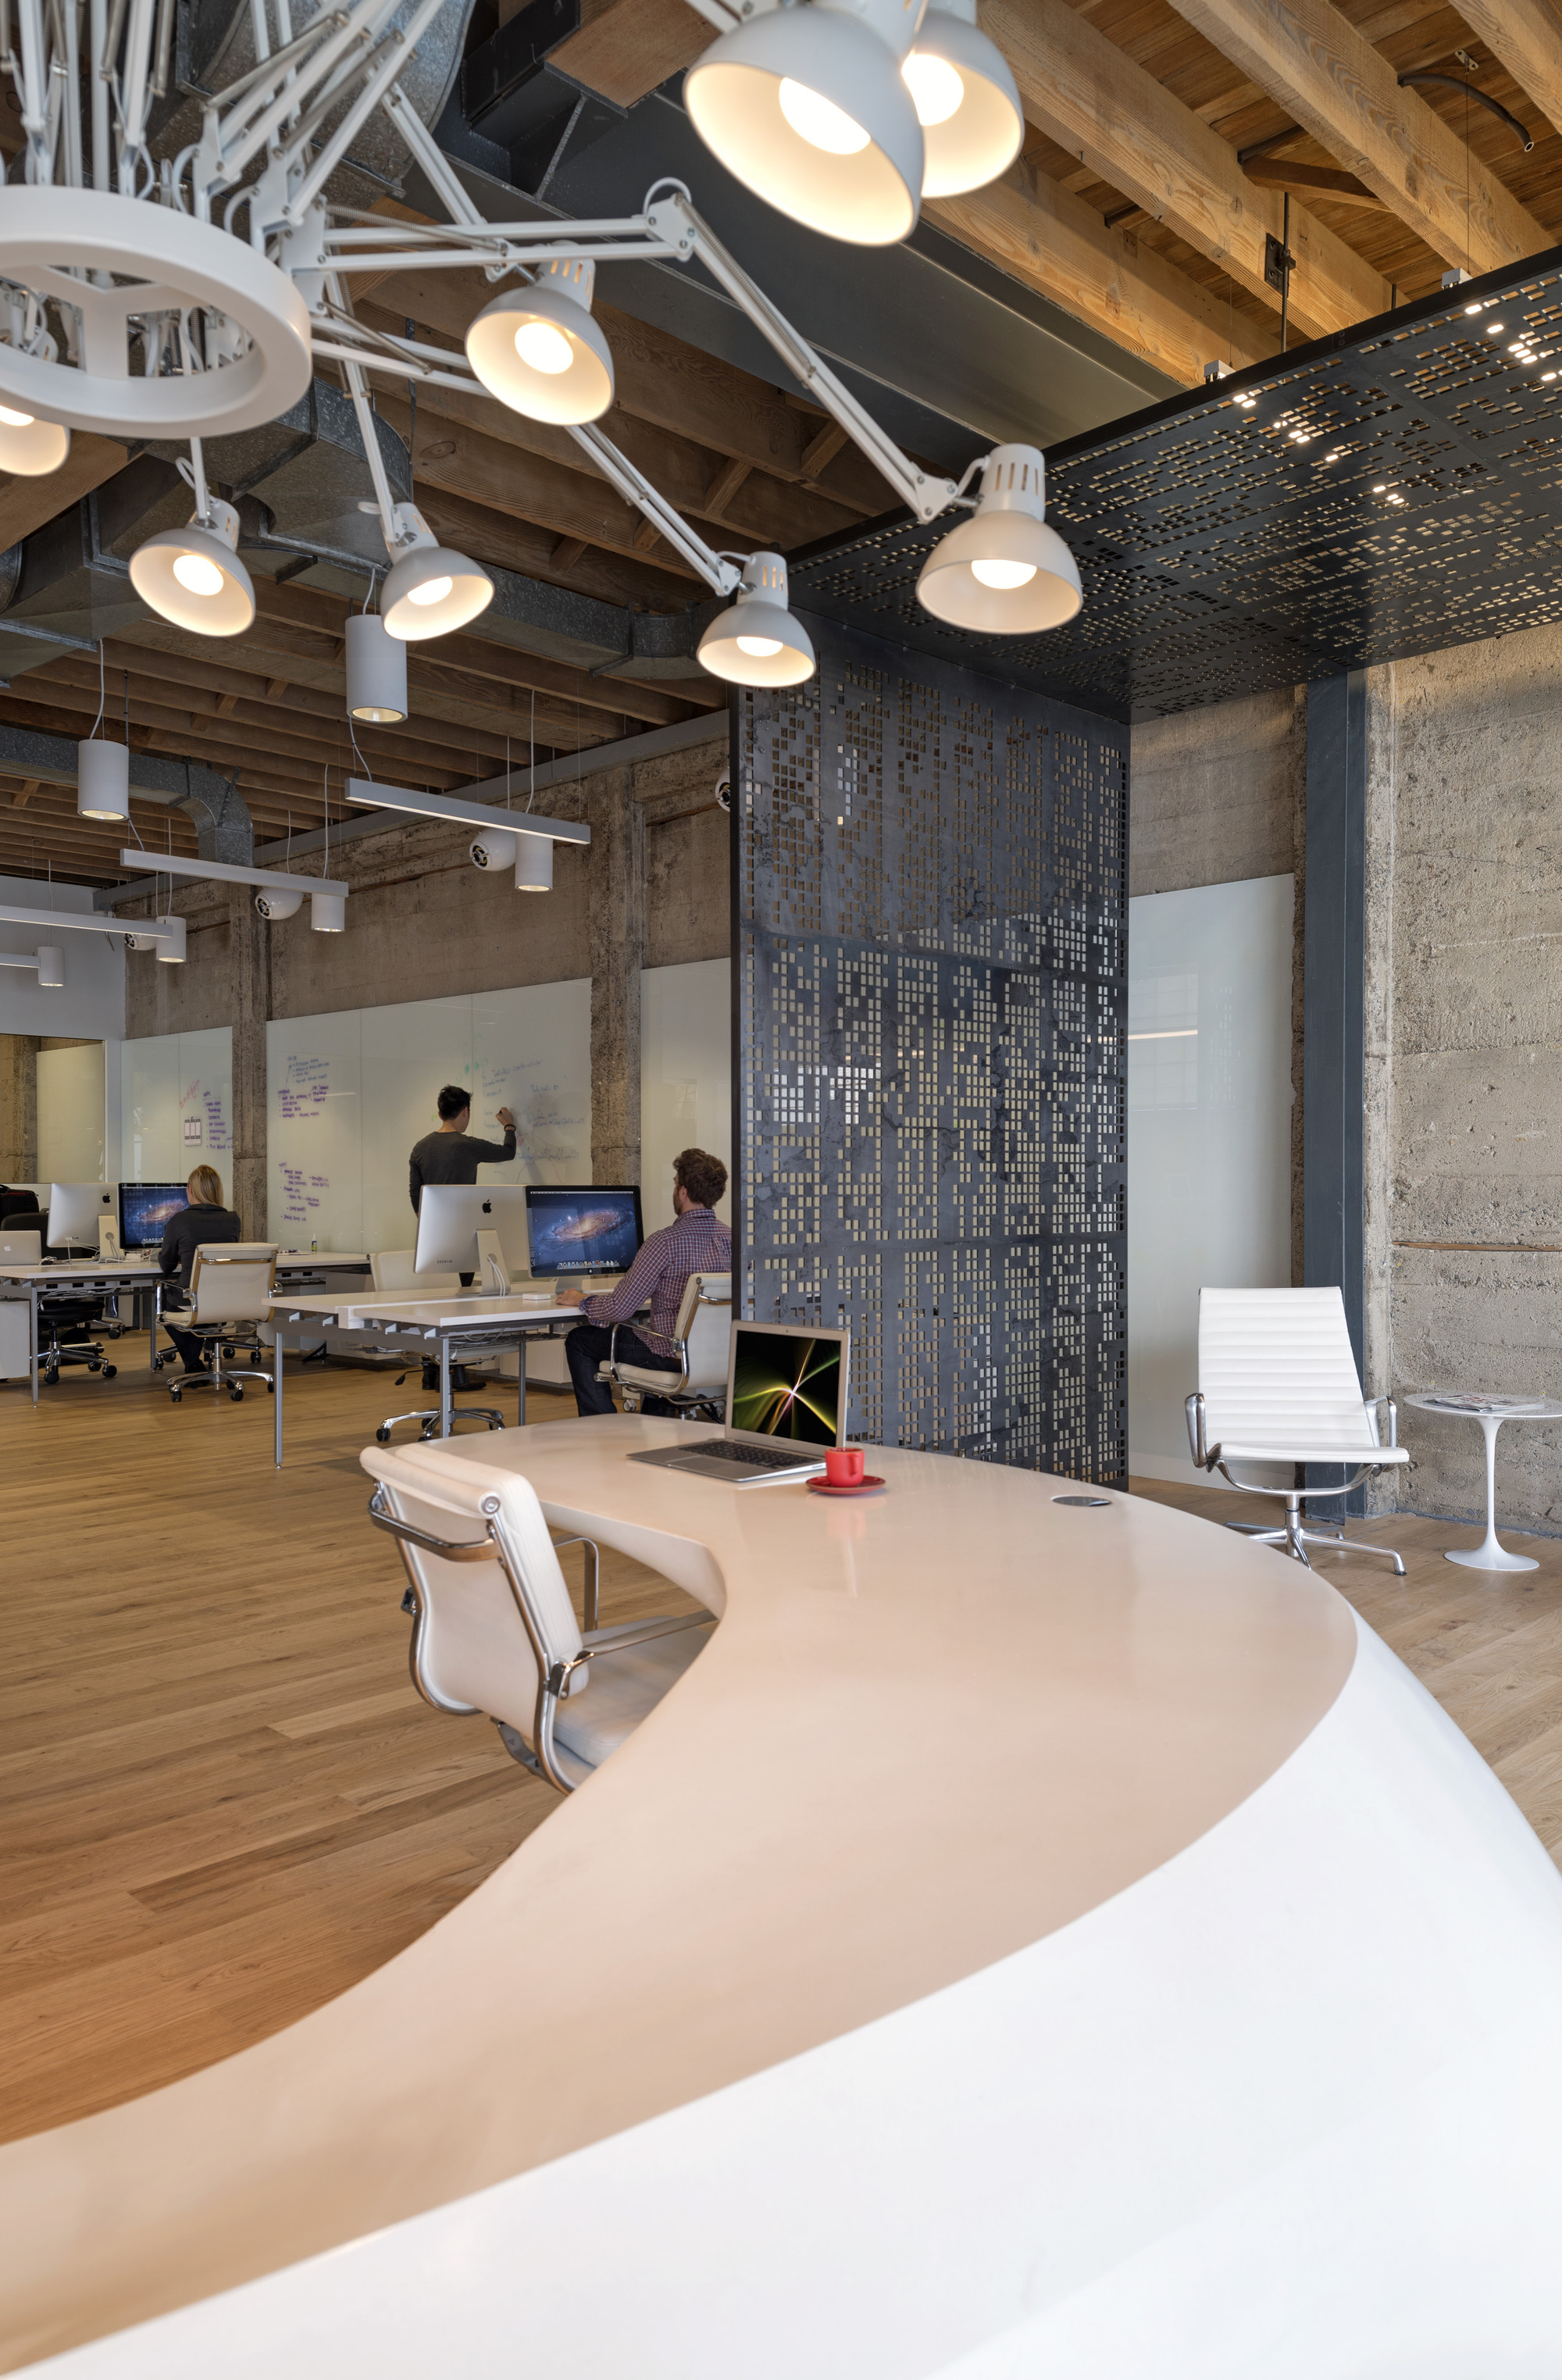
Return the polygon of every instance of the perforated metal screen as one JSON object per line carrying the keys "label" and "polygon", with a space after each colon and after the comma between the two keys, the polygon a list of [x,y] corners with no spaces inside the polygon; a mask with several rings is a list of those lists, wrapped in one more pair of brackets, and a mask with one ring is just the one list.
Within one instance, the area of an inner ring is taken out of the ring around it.
{"label": "perforated metal screen", "polygon": [[1074,623],[1044,637],[987,644],[934,623],[914,595],[921,561],[951,522],[879,524],[796,561],[792,582],[799,599],[837,619],[904,640],[918,651],[974,663],[1122,720],[1155,715],[1562,620],[1562,254],[1554,250],[1521,276],[1494,275],[1077,440],[1048,455],[1048,515],[1080,561],[1085,602]]}
{"label": "perforated metal screen", "polygon": [[849,1325],[853,1332],[851,1432],[872,1442],[932,1448],[1108,1481],[1125,1471],[1124,1134],[1127,751],[1121,732],[1097,716],[813,620],[820,668],[806,686],[740,698],[734,802],[740,1297],[753,1318]]}

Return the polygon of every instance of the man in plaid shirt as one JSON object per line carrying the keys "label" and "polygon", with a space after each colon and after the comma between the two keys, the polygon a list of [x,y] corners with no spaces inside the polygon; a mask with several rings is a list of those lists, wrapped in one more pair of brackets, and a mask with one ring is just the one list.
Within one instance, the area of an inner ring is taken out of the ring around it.
{"label": "man in plaid shirt", "polygon": [[[686,1281],[695,1273],[730,1271],[732,1259],[731,1230],[710,1211],[725,1192],[728,1176],[721,1160],[693,1148],[674,1159],[674,1223],[649,1235],[616,1290],[591,1296],[572,1288],[558,1292],[560,1305],[578,1305],[587,1319],[570,1330],[564,1344],[580,1415],[609,1415],[614,1410],[610,1386],[595,1377],[612,1342],[612,1325],[618,1325],[617,1354],[621,1361],[677,1375],[681,1367],[672,1339]],[[636,1330],[627,1327],[630,1318],[648,1300],[649,1322]],[[649,1398],[642,1409],[650,1414],[673,1411],[662,1399]]]}

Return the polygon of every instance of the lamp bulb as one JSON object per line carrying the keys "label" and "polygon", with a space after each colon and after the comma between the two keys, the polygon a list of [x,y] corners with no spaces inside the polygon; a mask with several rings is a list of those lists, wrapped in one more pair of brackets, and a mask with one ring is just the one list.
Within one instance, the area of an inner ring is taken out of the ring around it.
{"label": "lamp bulb", "polygon": [[752,658],[770,658],[781,650],[781,640],[762,637],[739,635],[735,640],[739,650]]}
{"label": "lamp bulb", "polygon": [[902,65],[902,75],[913,97],[920,125],[926,128],[948,122],[958,110],[964,97],[964,81],[957,69],[943,57],[913,51]]}
{"label": "lamp bulb", "polygon": [[814,148],[832,155],[855,155],[867,147],[870,135],[854,119],[818,92],[788,77],[780,82],[779,102],[782,115],[799,137]]}
{"label": "lamp bulb", "polygon": [[32,426],[36,417],[0,405],[0,425],[19,429]]}
{"label": "lamp bulb", "polygon": [[1022,588],[1036,576],[1036,565],[1015,561],[978,560],[971,563],[972,575],[983,585],[994,590],[1008,591]]}
{"label": "lamp bulb", "polygon": [[200,597],[211,597],[222,592],[224,575],[218,565],[202,553],[188,552],[177,555],[172,565],[173,576],[187,591]]}
{"label": "lamp bulb", "polygon": [[521,360],[533,370],[548,375],[559,375],[569,370],[574,359],[574,352],[568,338],[554,324],[535,319],[523,323],[515,334],[515,346]]}
{"label": "lamp bulb", "polygon": [[409,603],[421,607],[443,601],[451,593],[454,582],[448,575],[438,577],[408,590],[406,599]]}

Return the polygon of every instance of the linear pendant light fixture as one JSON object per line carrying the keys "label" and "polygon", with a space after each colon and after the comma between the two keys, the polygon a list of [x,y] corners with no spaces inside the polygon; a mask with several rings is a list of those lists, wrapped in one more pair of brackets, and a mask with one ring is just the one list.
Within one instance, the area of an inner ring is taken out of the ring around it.
{"label": "linear pendant light fixture", "polygon": [[65,979],[63,953],[59,947],[41,944],[33,953],[0,953],[0,967],[31,969],[37,972],[39,989],[64,989]]}
{"label": "linear pendant light fixture", "polygon": [[497,874],[514,866],[516,891],[547,892],[553,888],[553,844],[562,842],[587,847],[592,840],[589,824],[464,800],[459,795],[438,795],[359,779],[348,779],[347,798],[358,807],[381,809],[478,829],[469,852],[475,867]]}
{"label": "linear pendant light fixture", "polygon": [[[183,961],[186,954],[186,926],[183,917],[175,917],[132,921],[73,912],[33,910],[26,907],[0,906],[0,924],[14,924],[47,931],[83,931],[122,936],[129,948],[148,949],[155,946],[159,958],[173,965]],[[143,862],[148,855],[137,852],[134,858]]]}
{"label": "linear pendant light fixture", "polygon": [[[310,898],[312,930],[333,933],[345,930],[345,905],[351,887],[344,881],[248,868],[234,864],[151,854],[153,867],[161,873],[257,888],[256,910],[263,917],[274,922],[296,915],[307,894]],[[124,848],[119,854],[121,864],[133,868],[146,863],[149,854]]]}

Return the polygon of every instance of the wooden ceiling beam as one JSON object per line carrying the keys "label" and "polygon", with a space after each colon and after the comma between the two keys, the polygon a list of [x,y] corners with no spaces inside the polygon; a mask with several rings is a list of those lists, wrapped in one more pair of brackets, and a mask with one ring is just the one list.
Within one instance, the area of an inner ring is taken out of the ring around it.
{"label": "wooden ceiling beam", "polygon": [[54,518],[69,505],[113,477],[127,461],[127,450],[123,443],[91,433],[75,431],[67,458],[57,470],[42,477],[18,477],[0,472],[0,552],[6,550]]}
{"label": "wooden ceiling beam", "polygon": [[[1293,189],[1338,204],[1363,206],[1377,212],[1387,212],[1383,200],[1356,177],[1337,167],[1321,166],[1272,154],[1251,158],[1241,169],[1248,180],[1265,188]],[[1292,213],[1292,241],[1294,253],[1296,212]]]}
{"label": "wooden ceiling beam", "polygon": [[683,0],[582,0],[579,28],[549,54],[549,63],[586,87],[626,109],[694,63],[715,38],[715,30]]}
{"label": "wooden ceiling beam", "polygon": [[1445,121],[1411,89],[1399,89],[1395,67],[1330,0],[1171,0],[1178,12],[1313,136],[1343,167],[1377,193],[1390,211],[1447,264],[1468,264],[1476,274],[1510,265],[1552,245],[1552,237]]}
{"label": "wooden ceiling beam", "polygon": [[[636,606],[664,613],[681,611],[702,591],[699,582],[578,542],[568,531],[563,540],[556,530],[492,509],[472,498],[424,482],[418,490],[418,504],[438,537],[487,565],[541,580],[621,606]],[[562,541],[575,550],[566,565],[555,559]]]}
{"label": "wooden ceiling beam", "polygon": [[1094,208],[1022,160],[1001,179],[964,197],[928,202],[925,218],[1184,386],[1199,384],[1206,362],[1222,358],[1240,367],[1266,358],[1278,350],[1278,328],[1250,320],[1168,262],[1129,230],[1108,229]]}
{"label": "wooden ceiling beam", "polygon": [[1485,42],[1520,89],[1556,128],[1562,131],[1562,15],[1551,0],[1459,0],[1459,14],[1473,33]]}
{"label": "wooden ceiling beam", "polygon": [[[1015,73],[1027,119],[1092,172],[1233,277],[1242,289],[1277,312],[1282,298],[1265,279],[1266,237],[1282,235],[1283,200],[1245,176],[1234,148],[1151,73],[1065,0],[982,0],[981,26],[1000,46]],[[1324,336],[1389,309],[1389,285],[1336,234],[1293,205],[1290,238],[1297,264],[1290,280],[1290,318],[1303,337]]]}

